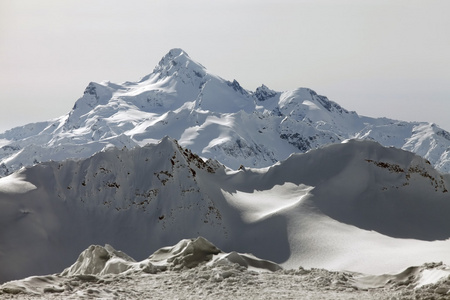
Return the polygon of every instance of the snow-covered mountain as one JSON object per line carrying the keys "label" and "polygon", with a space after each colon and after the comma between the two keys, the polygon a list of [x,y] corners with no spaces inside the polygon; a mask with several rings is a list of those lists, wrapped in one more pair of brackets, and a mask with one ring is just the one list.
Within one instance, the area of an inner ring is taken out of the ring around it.
{"label": "snow-covered mountain", "polygon": [[182,49],[173,49],[163,57],[152,73],[144,77],[140,81],[117,84],[109,82],[90,83],[68,114],[53,120],[17,127],[0,134],[0,177],[9,174],[23,166],[28,166],[40,162],[70,158],[86,158],[110,145],[121,148],[125,146],[130,148],[156,142],[167,135],[178,140],[180,144],[203,157],[215,159],[236,170],[240,165],[254,167],[266,167],[286,158],[293,152],[304,152],[332,143],[338,143],[349,138],[372,139],[386,146],[392,146],[417,153],[428,160],[441,172],[450,172],[450,133],[430,123],[406,122],[383,118],[377,119],[360,116],[343,108],[336,103],[306,88],[282,92],[274,91],[263,85],[252,92],[245,89],[236,81],[228,81],[207,71],[203,66],[192,59]]}
{"label": "snow-covered mountain", "polygon": [[93,244],[110,244],[139,260],[161,247],[175,244],[182,239],[203,236],[225,251],[247,252],[290,268],[317,267],[372,273],[393,272],[409,266],[435,261],[450,263],[450,192],[450,175],[442,175],[434,169],[428,161],[412,153],[394,148],[386,148],[373,141],[350,141],[291,156],[286,160],[265,169],[242,168],[234,172],[213,160],[205,161],[170,138],[165,138],[158,143],[136,148],[108,148],[86,159],[44,163],[23,169],[0,180],[0,282],[32,275],[58,272],[75,261],[81,251]]}

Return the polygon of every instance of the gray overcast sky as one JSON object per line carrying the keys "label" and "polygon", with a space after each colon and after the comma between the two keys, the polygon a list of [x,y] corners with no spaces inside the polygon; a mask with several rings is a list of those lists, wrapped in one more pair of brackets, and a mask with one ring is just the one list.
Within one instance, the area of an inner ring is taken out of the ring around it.
{"label": "gray overcast sky", "polygon": [[76,0],[0,0],[0,132],[19,125],[56,118],[68,112],[90,81],[109,80],[113,82],[134,81],[151,72],[162,56],[172,48],[179,47],[212,72],[228,80],[237,79],[245,89],[253,90],[262,84],[278,91],[308,87],[349,109],[368,116],[434,122],[450,132],[450,1],[380,0],[220,0],[160,1]]}

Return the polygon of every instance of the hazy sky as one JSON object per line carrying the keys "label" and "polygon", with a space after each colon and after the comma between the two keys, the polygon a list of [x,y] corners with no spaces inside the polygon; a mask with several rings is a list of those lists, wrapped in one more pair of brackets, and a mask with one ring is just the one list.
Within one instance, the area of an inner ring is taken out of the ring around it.
{"label": "hazy sky", "polygon": [[76,0],[0,0],[0,131],[31,122],[48,120],[68,113],[90,81],[100,82],[107,79],[113,82],[135,81],[151,72],[162,56],[175,47],[182,48],[195,60],[201,63],[211,72],[229,80],[236,79],[246,89],[253,90],[262,84],[278,91],[308,87],[347,108],[368,116],[434,122],[450,132],[450,1],[338,0],[225,0],[156,1]]}

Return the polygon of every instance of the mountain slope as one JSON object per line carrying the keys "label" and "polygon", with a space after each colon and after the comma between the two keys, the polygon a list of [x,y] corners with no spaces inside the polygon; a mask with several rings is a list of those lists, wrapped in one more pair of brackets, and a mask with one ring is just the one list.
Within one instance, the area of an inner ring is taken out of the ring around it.
{"label": "mountain slope", "polygon": [[236,81],[228,81],[208,72],[202,65],[192,59],[182,49],[172,49],[161,60],[151,73],[137,82],[127,82],[120,84],[108,82],[90,83],[68,114],[54,120],[17,127],[0,134],[0,177],[9,174],[23,166],[28,166],[40,162],[70,158],[86,158],[106,147],[113,146],[130,148],[156,142],[167,135],[179,141],[180,145],[188,147],[203,157],[216,159],[227,166],[236,169],[241,165],[253,167],[266,167],[286,158],[292,153],[303,152],[333,143],[338,143],[349,138],[372,139],[386,146],[392,146],[414,152],[426,158],[441,172],[450,172],[450,133],[430,123],[406,122],[382,118],[378,119],[360,116],[343,108],[336,103],[306,88],[282,92],[274,91],[263,85],[252,92],[245,89]]}
{"label": "mountain slope", "polygon": [[81,251],[92,244],[110,244],[140,260],[158,248],[175,243],[184,238],[203,236],[225,251],[249,252],[292,268],[299,266],[349,270],[370,273],[388,272],[430,261],[443,261],[449,264],[450,210],[450,175],[441,175],[425,160],[411,153],[393,148],[385,148],[374,142],[366,141],[352,141],[290,156],[287,160],[266,169],[243,169],[231,172],[215,161],[204,161],[169,138],[165,138],[157,144],[131,149],[110,148],[84,160],[42,163],[0,179],[0,282],[35,274],[46,274],[56,272],[73,262]]}

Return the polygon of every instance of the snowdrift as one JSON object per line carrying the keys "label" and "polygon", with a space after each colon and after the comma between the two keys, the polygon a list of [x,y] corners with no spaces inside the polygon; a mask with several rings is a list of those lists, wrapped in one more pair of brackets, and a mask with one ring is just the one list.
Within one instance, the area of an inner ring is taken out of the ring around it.
{"label": "snowdrift", "polygon": [[[409,152],[393,148],[385,148],[372,141],[350,141],[295,155],[269,168],[233,171],[212,160],[205,161],[170,138],[165,138],[160,143],[132,149],[109,148],[87,159],[45,163],[23,169],[13,175],[0,179],[0,282],[34,275],[56,273],[75,260],[79,253],[90,245],[109,244],[141,261],[151,252],[184,239],[203,236],[225,251],[250,253],[290,268],[321,268],[377,274],[395,272],[413,265],[441,261],[448,264],[450,260],[450,220],[449,175],[440,174],[425,160]],[[104,250],[99,250],[98,256],[107,257]],[[252,259],[239,257],[249,264]]]}

